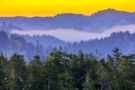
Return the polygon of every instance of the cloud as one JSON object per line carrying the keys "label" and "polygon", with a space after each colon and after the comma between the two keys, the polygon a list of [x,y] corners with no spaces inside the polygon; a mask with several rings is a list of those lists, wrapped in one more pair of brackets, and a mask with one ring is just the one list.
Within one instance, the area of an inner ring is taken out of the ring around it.
{"label": "cloud", "polygon": [[103,37],[108,37],[114,32],[121,32],[119,31],[124,32],[129,31],[130,33],[134,33],[135,31],[135,24],[131,24],[133,25],[127,25],[115,26],[109,29],[107,29],[100,33],[94,33],[86,31],[81,31],[73,29],[62,29],[46,30],[25,30],[21,31],[17,30],[12,30],[11,33],[15,33],[23,35],[25,34],[33,36],[31,35],[49,35],[54,36],[60,39],[68,42],[72,42],[76,41],[78,42],[82,40],[86,40],[95,39],[95,38],[99,39]]}

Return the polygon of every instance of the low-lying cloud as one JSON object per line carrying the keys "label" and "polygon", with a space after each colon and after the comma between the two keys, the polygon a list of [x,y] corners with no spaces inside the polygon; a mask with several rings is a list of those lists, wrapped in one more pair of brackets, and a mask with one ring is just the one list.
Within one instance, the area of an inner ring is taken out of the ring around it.
{"label": "low-lying cloud", "polygon": [[99,39],[103,37],[108,37],[114,32],[121,32],[119,31],[124,32],[129,31],[130,33],[134,33],[135,31],[135,24],[131,24],[133,25],[127,25],[115,26],[109,29],[105,30],[104,31],[100,33],[96,33],[85,31],[81,31],[73,29],[62,29],[46,30],[21,30],[23,31],[16,30],[12,30],[11,33],[15,33],[23,35],[32,35],[30,36],[35,35],[49,35],[54,36],[62,40],[69,42],[74,42],[74,41],[78,42],[82,40],[86,40],[95,39],[95,38]]}

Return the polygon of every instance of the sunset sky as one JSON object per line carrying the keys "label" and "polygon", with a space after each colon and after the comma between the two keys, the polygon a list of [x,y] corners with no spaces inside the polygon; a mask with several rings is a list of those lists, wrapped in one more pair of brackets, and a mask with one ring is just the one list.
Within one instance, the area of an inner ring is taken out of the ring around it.
{"label": "sunset sky", "polygon": [[100,10],[102,10],[110,8],[118,10],[125,11],[134,12],[135,10],[135,0],[0,0],[0,16],[8,17],[9,16],[25,16],[29,17],[40,16],[44,17],[45,16],[52,16],[63,13],[71,13],[80,14],[89,15],[96,12]]}

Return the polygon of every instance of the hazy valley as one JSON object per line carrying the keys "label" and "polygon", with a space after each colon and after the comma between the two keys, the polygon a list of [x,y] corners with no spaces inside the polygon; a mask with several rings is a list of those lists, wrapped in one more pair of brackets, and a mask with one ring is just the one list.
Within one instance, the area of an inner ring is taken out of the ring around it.
{"label": "hazy valley", "polygon": [[[31,57],[39,53],[41,57],[42,56],[48,56],[51,51],[55,48],[59,49],[61,47],[65,52],[69,53],[73,53],[77,54],[78,51],[81,50],[85,53],[94,53],[98,51],[98,53],[100,57],[104,57],[108,54],[110,54],[113,49],[113,48],[118,47],[122,52],[126,54],[133,53],[135,52],[134,48],[135,44],[134,40],[135,36],[135,13],[130,13],[122,11],[118,11],[111,9],[106,10],[100,11],[90,16],[86,16],[74,14],[63,14],[52,17],[34,17],[30,18],[24,17],[0,17],[0,24],[1,22],[0,29],[5,31],[0,31],[1,35],[0,42],[2,43],[1,46],[1,52],[5,52],[5,53],[9,54],[9,56],[15,53],[26,55],[28,56],[26,57]],[[2,36],[5,35],[7,36]]]}

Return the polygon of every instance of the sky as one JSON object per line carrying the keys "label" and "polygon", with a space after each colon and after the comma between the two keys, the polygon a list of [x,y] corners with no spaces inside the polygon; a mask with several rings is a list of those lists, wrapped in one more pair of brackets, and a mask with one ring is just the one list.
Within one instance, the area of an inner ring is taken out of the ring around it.
{"label": "sky", "polygon": [[107,9],[109,8],[118,10],[123,11],[134,12],[135,10],[135,0],[0,0],[0,16],[3,17],[3,16],[5,17],[22,16],[30,17],[39,16],[43,17],[50,16],[54,16],[58,14],[67,13],[81,14],[86,15],[90,15],[98,11]]}

